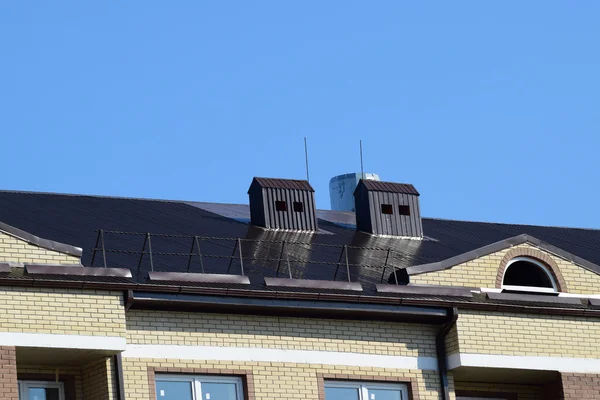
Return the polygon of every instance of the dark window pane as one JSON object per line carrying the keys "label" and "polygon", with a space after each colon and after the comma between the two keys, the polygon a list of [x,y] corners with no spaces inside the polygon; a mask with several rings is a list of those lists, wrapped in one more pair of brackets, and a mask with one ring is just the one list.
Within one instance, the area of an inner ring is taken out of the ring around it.
{"label": "dark window pane", "polygon": [[343,388],[325,387],[325,400],[359,400],[359,390],[356,388]]}
{"label": "dark window pane", "polygon": [[304,206],[302,202],[293,202],[293,208],[295,212],[303,212],[304,210]]}
{"label": "dark window pane", "polygon": [[237,398],[236,385],[233,383],[201,383],[202,391],[202,400],[242,400]]}
{"label": "dark window pane", "polygon": [[410,278],[405,268],[399,268],[395,270],[397,271],[391,273],[388,279],[388,283],[392,284],[405,285],[406,285],[410,282]]}
{"label": "dark window pane", "polygon": [[410,216],[410,207],[406,205],[399,205],[399,214],[402,215],[406,216]]}
{"label": "dark window pane", "polygon": [[401,391],[397,389],[368,389],[369,397],[370,400],[403,400]]}
{"label": "dark window pane", "polygon": [[275,205],[276,211],[287,211],[287,206],[285,201],[275,201]]}
{"label": "dark window pane", "polygon": [[553,288],[552,283],[546,273],[538,266],[532,262],[524,261],[517,261],[511,264],[510,264],[506,271],[503,284],[505,285],[538,287],[547,288]]}
{"label": "dark window pane", "polygon": [[381,207],[381,212],[384,214],[393,214],[393,208],[391,204],[382,204]]}
{"label": "dark window pane", "polygon": [[191,382],[160,381],[156,381],[156,392],[157,400],[193,400],[192,393],[192,386]]}

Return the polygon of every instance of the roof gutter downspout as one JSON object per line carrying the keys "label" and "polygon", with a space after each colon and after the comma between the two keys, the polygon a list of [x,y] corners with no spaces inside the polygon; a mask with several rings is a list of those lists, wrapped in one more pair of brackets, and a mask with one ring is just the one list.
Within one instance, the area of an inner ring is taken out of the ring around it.
{"label": "roof gutter downspout", "polygon": [[125,393],[125,389],[123,371],[122,361],[122,357],[120,353],[113,356],[113,360],[116,388],[116,400],[126,400]]}
{"label": "roof gutter downspout", "polygon": [[449,386],[448,381],[448,369],[447,371],[446,349],[445,340],[447,335],[457,321],[458,315],[458,309],[454,307],[449,310],[449,316],[450,320],[442,326],[436,337],[436,351],[441,389],[441,400],[450,400]]}

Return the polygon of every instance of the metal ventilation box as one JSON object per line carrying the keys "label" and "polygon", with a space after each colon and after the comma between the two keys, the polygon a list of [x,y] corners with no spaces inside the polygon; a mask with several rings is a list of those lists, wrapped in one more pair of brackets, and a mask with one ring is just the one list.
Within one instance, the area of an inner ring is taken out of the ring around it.
{"label": "metal ventilation box", "polygon": [[317,222],[314,190],[307,180],[299,180],[264,178],[255,177],[252,182],[248,191],[250,205],[251,221],[253,225],[269,229],[277,229],[297,231],[317,231],[318,227]]}
{"label": "metal ventilation box", "polygon": [[419,238],[423,237],[422,225],[419,204],[419,194],[413,185],[379,181],[365,180],[361,179],[354,192],[356,213],[356,224],[358,230],[372,234],[403,237]]}

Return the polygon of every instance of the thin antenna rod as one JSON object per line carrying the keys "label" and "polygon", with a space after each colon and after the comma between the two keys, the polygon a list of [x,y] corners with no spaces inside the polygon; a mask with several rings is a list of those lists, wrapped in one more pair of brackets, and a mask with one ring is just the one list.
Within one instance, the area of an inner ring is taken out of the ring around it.
{"label": "thin antenna rod", "polygon": [[360,153],[361,171],[361,179],[365,179],[364,171],[363,158],[362,140],[360,140]]}
{"label": "thin antenna rod", "polygon": [[305,156],[306,170],[306,178],[308,182],[310,181],[309,176],[309,169],[308,158],[307,139],[308,138],[304,137]]}

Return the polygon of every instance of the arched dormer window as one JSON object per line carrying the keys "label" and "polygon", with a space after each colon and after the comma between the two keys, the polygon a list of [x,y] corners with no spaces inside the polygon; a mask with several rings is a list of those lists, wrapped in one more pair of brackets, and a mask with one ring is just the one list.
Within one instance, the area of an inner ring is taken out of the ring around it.
{"label": "arched dormer window", "polygon": [[558,293],[558,287],[550,270],[545,264],[533,258],[527,257],[515,257],[506,264],[502,281],[502,289],[508,290],[549,293]]}

